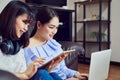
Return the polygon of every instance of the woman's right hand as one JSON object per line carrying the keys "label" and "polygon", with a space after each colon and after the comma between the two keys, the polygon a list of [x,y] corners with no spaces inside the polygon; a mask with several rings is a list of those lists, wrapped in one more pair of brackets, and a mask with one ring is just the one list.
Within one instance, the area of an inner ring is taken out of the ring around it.
{"label": "woman's right hand", "polygon": [[43,63],[45,60],[45,58],[37,57],[34,61],[33,60],[27,68],[25,72],[23,73],[27,80],[28,79],[29,79],[33,77],[33,76],[37,71],[39,65],[43,64]]}

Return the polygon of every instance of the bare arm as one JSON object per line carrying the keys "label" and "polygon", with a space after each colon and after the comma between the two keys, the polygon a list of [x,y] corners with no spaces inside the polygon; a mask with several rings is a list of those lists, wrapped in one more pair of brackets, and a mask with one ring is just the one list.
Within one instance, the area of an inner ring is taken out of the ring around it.
{"label": "bare arm", "polygon": [[29,77],[23,73],[12,73],[21,80],[29,80]]}

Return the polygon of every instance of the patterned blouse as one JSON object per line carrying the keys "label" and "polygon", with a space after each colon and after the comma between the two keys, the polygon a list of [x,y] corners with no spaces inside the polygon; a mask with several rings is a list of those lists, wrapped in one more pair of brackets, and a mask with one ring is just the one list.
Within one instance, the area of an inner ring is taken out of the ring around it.
{"label": "patterned blouse", "polygon": [[[39,56],[47,58],[46,59],[46,60],[57,55],[58,55],[63,52],[63,51],[60,44],[56,41],[56,40],[52,39],[48,41],[43,45],[41,46],[32,47],[28,47],[24,49],[24,52],[26,53],[24,53],[27,64],[28,65],[29,65],[31,61],[32,61],[34,56]],[[58,66],[51,70],[53,71],[50,72],[55,72],[64,80],[68,78],[73,77],[76,72],[75,70],[72,70],[66,67],[68,66],[65,65],[65,61],[63,60]]]}

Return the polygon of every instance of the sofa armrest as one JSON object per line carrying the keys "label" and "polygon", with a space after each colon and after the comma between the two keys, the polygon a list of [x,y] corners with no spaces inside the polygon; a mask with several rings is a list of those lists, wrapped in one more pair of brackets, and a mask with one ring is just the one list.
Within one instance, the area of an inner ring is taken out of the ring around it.
{"label": "sofa armrest", "polygon": [[9,72],[2,70],[0,70],[0,80],[19,80],[16,76]]}

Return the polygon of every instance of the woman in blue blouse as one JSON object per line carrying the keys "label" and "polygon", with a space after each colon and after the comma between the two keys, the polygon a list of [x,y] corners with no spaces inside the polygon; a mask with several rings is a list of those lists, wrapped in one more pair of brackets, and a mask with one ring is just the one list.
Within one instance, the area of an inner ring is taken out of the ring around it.
{"label": "woman in blue blouse", "polygon": [[[30,39],[30,43],[29,47],[28,47],[24,49],[26,61],[28,66],[33,59],[33,56],[42,57],[46,58],[47,59],[48,59],[63,52],[63,51],[60,44],[55,40],[53,38],[54,36],[57,32],[59,24],[59,18],[56,12],[50,8],[49,8],[46,6],[42,6],[38,11],[36,15],[37,20],[36,25],[37,27],[35,36]],[[86,74],[81,74],[77,71],[67,68],[67,67],[64,60],[63,60],[56,66],[57,65],[53,65],[55,66],[51,65],[49,67],[53,66],[52,67],[50,70],[50,72],[55,72],[64,80],[77,80],[82,79],[84,80],[84,77],[82,77],[88,75]],[[62,58],[63,59],[66,57]]]}

